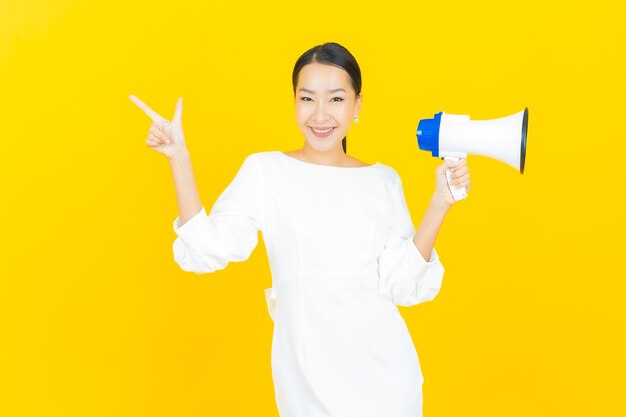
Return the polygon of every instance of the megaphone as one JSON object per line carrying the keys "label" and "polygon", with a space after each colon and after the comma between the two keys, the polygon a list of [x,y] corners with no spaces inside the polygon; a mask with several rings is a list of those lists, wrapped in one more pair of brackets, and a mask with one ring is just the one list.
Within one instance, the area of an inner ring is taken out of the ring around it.
{"label": "megaphone", "polygon": [[[464,115],[447,114],[442,111],[434,115],[434,119],[423,119],[419,122],[416,134],[419,148],[426,151],[431,151],[433,157],[439,157],[456,161],[460,158],[466,158],[468,153],[490,157],[501,161],[517,169],[523,174],[525,163],[528,120],[528,107],[519,112],[502,118],[487,120],[470,120],[470,116]],[[449,185],[451,172],[447,170],[446,175],[450,190],[455,200],[464,199],[467,195],[465,187],[457,187]]]}

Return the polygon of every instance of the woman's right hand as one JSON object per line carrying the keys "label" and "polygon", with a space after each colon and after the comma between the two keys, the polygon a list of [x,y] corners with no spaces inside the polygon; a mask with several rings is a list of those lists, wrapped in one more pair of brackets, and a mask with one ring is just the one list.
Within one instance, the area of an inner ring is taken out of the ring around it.
{"label": "woman's right hand", "polygon": [[186,151],[186,145],[182,127],[182,96],[177,102],[174,116],[171,122],[155,112],[142,101],[133,94],[128,97],[151,118],[153,122],[150,128],[146,143],[148,147],[166,156],[170,160],[176,156]]}

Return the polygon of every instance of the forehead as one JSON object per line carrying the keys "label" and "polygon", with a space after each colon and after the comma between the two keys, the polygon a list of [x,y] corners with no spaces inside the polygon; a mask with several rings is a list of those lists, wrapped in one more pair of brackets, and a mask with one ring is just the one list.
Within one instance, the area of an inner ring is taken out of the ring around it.
{"label": "forehead", "polygon": [[347,90],[351,87],[349,75],[343,68],[328,64],[312,63],[304,66],[300,71],[298,78],[298,88],[302,87],[311,89],[317,91],[324,91],[328,89],[342,87]]}

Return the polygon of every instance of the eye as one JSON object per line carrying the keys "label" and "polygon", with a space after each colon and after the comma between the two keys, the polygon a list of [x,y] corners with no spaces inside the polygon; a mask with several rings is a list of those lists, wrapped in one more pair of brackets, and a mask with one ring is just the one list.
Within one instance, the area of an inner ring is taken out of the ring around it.
{"label": "eye", "polygon": [[337,101],[343,101],[343,98],[339,97],[335,97],[331,100],[340,99]]}
{"label": "eye", "polygon": [[302,99],[300,100],[305,101],[309,101],[310,99],[310,98],[305,96],[300,98]]}

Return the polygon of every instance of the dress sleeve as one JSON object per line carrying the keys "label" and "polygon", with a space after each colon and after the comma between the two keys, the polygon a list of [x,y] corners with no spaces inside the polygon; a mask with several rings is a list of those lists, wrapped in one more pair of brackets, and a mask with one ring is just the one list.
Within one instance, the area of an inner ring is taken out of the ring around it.
{"label": "dress sleeve", "polygon": [[427,262],[413,242],[415,231],[408,209],[400,177],[396,174],[393,182],[390,186],[391,192],[389,228],[384,248],[378,257],[379,269],[379,290],[389,298],[397,305],[404,306],[410,306],[432,300],[438,293],[441,287],[444,270],[434,247]]}
{"label": "dress sleeve", "polygon": [[261,228],[261,200],[262,196],[260,172],[257,161],[252,154],[245,159],[232,181],[217,199],[207,217],[205,206],[196,214],[181,226],[179,216],[173,221],[173,229],[177,236],[173,243],[173,253],[175,262],[180,266],[182,270],[199,274],[212,272],[225,268],[229,262],[239,262],[247,260],[258,242],[258,232]]}

